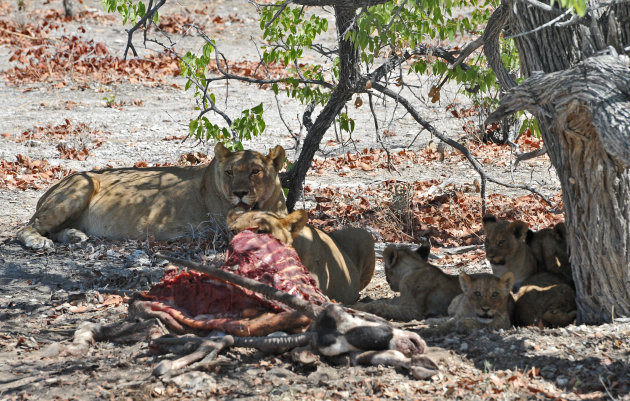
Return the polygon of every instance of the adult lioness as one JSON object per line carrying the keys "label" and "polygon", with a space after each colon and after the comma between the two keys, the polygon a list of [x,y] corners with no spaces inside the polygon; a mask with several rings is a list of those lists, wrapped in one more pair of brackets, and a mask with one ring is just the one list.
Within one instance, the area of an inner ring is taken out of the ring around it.
{"label": "adult lioness", "polygon": [[517,220],[512,222],[504,220],[497,220],[494,215],[488,214],[483,217],[483,225],[486,235],[485,244],[486,258],[490,262],[493,272],[497,277],[501,277],[507,272],[512,272],[514,276],[514,285],[517,289],[526,278],[537,272],[537,268],[536,261],[531,249],[526,243],[527,235],[529,229],[527,223]]}
{"label": "adult lioness", "polygon": [[573,282],[572,271],[570,263],[566,238],[567,234],[565,223],[558,223],[552,228],[545,228],[535,232],[530,230],[527,236],[527,243],[530,247],[533,253],[537,263],[538,271],[545,271],[563,276],[566,282],[572,284]]}
{"label": "adult lioness", "polygon": [[150,235],[159,240],[176,238],[197,229],[200,224],[206,222],[213,223],[211,214],[225,216],[229,209],[236,206],[248,209],[252,208],[283,213],[287,212],[278,172],[284,163],[285,151],[281,146],[277,146],[266,156],[251,150],[231,152],[220,143],[215,146],[215,157],[209,165],[187,167],[121,168],[76,173],[63,179],[48,190],[38,201],[36,212],[25,227],[18,232],[17,239],[27,247],[33,249],[52,248],[54,243],[43,235],[49,235],[58,241],[77,242],[87,239],[86,234],[115,239],[141,239]]}
{"label": "adult lioness", "polygon": [[455,316],[446,326],[454,326],[457,331],[469,331],[482,328],[505,329],[511,327],[511,318],[514,308],[514,302],[510,291],[514,281],[514,276],[511,272],[507,272],[500,277],[487,273],[480,273],[471,275],[461,272],[459,280],[463,293],[454,298],[449,308],[449,313]]}
{"label": "adult lioness", "polygon": [[394,304],[389,300],[377,300],[369,303],[355,304],[353,308],[375,314],[385,318],[402,321],[421,320],[428,317],[445,316],[449,305],[453,298],[462,292],[459,282],[458,276],[446,274],[438,267],[427,262],[431,246],[426,243],[415,250],[406,247],[388,246],[383,253],[386,277],[392,291],[400,291],[400,304]]}
{"label": "adult lioness", "polygon": [[523,282],[523,284],[515,296],[516,300],[515,314],[514,316],[515,324],[525,326],[530,325],[534,325],[546,327],[559,327],[569,325],[575,320],[577,307],[575,300],[575,293],[572,287],[567,283],[563,277],[546,272],[531,276]]}
{"label": "adult lioness", "polygon": [[244,212],[235,210],[227,213],[228,228],[233,235],[247,229],[260,233],[269,233],[286,244],[293,246],[304,265],[313,276],[319,288],[329,297],[340,302],[348,304],[355,302],[359,296],[359,291],[367,286],[373,275],[375,267],[374,239],[366,230],[355,228],[349,228],[336,231],[328,234],[306,224],[309,215],[303,210],[298,210],[284,217],[271,212],[259,211]]}

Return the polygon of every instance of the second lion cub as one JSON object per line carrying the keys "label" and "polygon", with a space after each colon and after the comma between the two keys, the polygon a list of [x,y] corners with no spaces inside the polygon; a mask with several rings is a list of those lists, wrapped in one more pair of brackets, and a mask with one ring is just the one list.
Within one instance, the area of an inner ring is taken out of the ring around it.
{"label": "second lion cub", "polygon": [[493,273],[499,278],[505,273],[510,271],[513,275],[513,281],[516,288],[520,287],[524,280],[538,271],[535,257],[531,249],[526,242],[529,229],[527,223],[519,220],[514,221],[498,220],[494,215],[488,214],[483,217],[483,227],[486,234],[485,246],[486,256],[491,265]]}
{"label": "second lion cub", "polygon": [[480,273],[472,275],[461,273],[459,279],[463,294],[457,296],[449,307],[449,314],[454,315],[453,319],[447,323],[447,327],[453,327],[458,331],[469,331],[482,328],[501,329],[507,329],[511,327],[511,318],[514,308],[514,301],[510,292],[514,282],[514,275],[510,272],[506,272],[500,278],[488,273]]}
{"label": "second lion cub", "polygon": [[389,300],[379,300],[368,303],[356,304],[351,307],[356,309],[376,314],[384,318],[402,321],[421,320],[428,317],[445,316],[449,305],[453,298],[462,292],[457,278],[459,276],[446,274],[438,267],[427,262],[431,246],[427,243],[414,250],[407,247],[388,246],[383,253],[387,281],[393,291],[400,291],[400,304],[394,304]]}

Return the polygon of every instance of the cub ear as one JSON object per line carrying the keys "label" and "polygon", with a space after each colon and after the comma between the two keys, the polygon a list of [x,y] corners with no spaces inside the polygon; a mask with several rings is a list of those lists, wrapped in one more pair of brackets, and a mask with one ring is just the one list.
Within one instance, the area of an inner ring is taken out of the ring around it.
{"label": "cub ear", "polygon": [[386,247],[386,248],[383,252],[383,257],[384,263],[386,268],[389,268],[393,266],[396,262],[398,258],[398,250],[396,246],[394,245],[390,245]]}
{"label": "cub ear", "polygon": [[461,272],[459,276],[459,280],[460,286],[463,292],[467,293],[472,284],[472,279],[470,276],[463,272]]}
{"label": "cub ear", "polygon": [[228,226],[232,224],[235,221],[242,215],[245,213],[242,209],[230,209],[229,211],[228,209],[226,221]]}
{"label": "cub ear", "polygon": [[484,227],[489,224],[496,223],[497,221],[496,217],[494,215],[490,214],[483,215],[482,222],[484,226]]}
{"label": "cub ear", "polygon": [[281,224],[288,229],[291,235],[294,240],[299,233],[306,225],[308,218],[308,213],[304,210],[297,210],[282,219],[281,220]]}
{"label": "cub ear", "polygon": [[509,271],[508,271],[501,276],[500,281],[501,286],[505,286],[504,287],[507,293],[509,293],[513,287],[515,278],[513,273]]}
{"label": "cub ear", "polygon": [[215,157],[216,157],[222,160],[226,159],[231,153],[231,151],[225,147],[223,143],[222,142],[218,142],[215,146],[214,153],[215,151]]}
{"label": "cub ear", "polygon": [[509,229],[514,235],[517,239],[527,240],[527,234],[529,230],[529,228],[528,224],[522,221],[518,220],[514,221],[509,224]]}
{"label": "cub ear", "polygon": [[280,171],[283,166],[285,161],[286,153],[282,146],[278,145],[277,146],[270,150],[269,155],[268,153],[268,158],[271,159],[275,169],[277,172]]}
{"label": "cub ear", "polygon": [[566,242],[567,235],[567,231],[566,226],[564,222],[559,222],[561,223],[556,224],[553,230],[555,235],[558,240],[562,242]]}
{"label": "cub ear", "polygon": [[535,232],[533,230],[529,229],[528,230],[526,235],[526,239],[525,242],[529,245],[531,245],[533,241],[535,236]]}
{"label": "cub ear", "polygon": [[427,240],[428,241],[423,241],[423,242],[415,251],[420,257],[420,258],[426,262],[428,259],[430,254],[430,250],[431,246],[429,241]]}

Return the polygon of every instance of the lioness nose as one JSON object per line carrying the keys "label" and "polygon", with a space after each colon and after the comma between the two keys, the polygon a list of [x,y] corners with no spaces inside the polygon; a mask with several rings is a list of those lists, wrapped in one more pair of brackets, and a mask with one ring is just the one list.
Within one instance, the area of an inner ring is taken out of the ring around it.
{"label": "lioness nose", "polygon": [[248,191],[234,191],[233,194],[239,198],[241,198],[247,195],[248,193]]}

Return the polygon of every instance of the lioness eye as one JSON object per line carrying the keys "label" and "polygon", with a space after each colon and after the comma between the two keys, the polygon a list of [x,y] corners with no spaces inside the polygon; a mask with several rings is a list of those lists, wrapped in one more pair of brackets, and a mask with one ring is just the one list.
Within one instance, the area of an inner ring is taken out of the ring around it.
{"label": "lioness eye", "polygon": [[495,298],[499,295],[499,293],[495,291],[495,292],[492,293],[492,297]]}
{"label": "lioness eye", "polygon": [[505,242],[505,240],[501,240],[499,241],[498,241],[497,245],[499,246],[503,246]]}
{"label": "lioness eye", "polygon": [[260,173],[262,171],[259,169],[254,169],[251,171],[251,175],[256,175]]}
{"label": "lioness eye", "polygon": [[481,292],[479,291],[475,291],[474,294],[475,296],[480,297],[481,297]]}
{"label": "lioness eye", "polygon": [[231,170],[227,170],[226,169],[225,174],[230,177],[233,176],[233,172]]}

